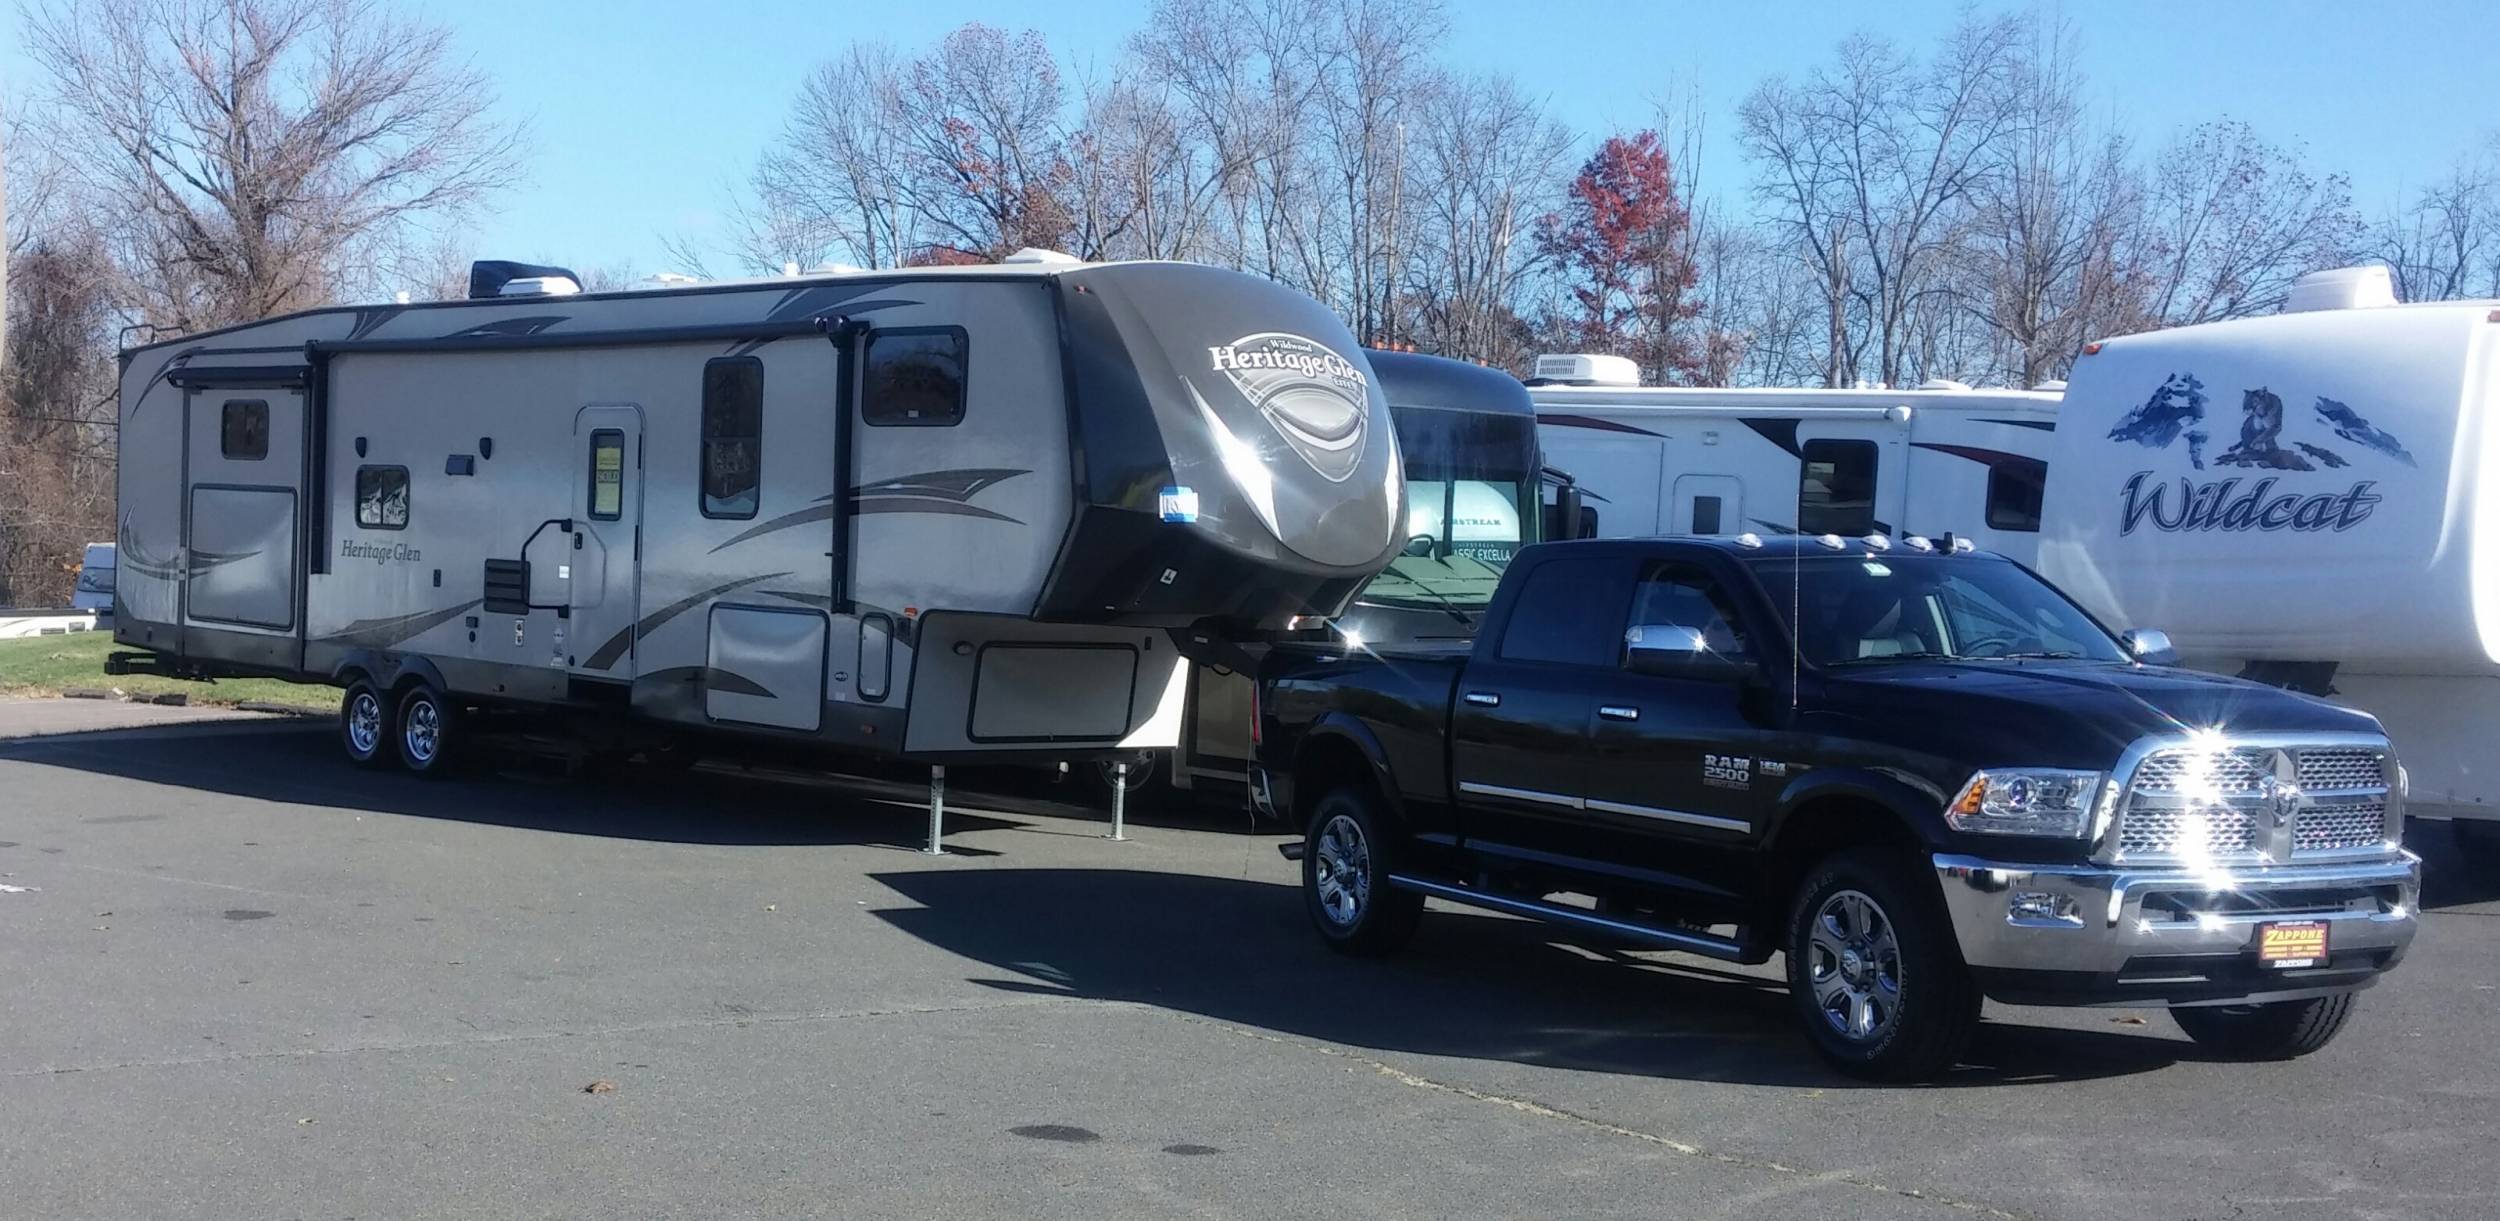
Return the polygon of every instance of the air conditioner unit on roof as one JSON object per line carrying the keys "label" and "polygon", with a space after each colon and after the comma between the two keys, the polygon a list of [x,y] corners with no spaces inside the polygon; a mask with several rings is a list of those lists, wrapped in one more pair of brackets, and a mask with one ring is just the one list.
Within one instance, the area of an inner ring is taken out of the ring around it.
{"label": "air conditioner unit on roof", "polygon": [[1592,386],[1637,387],[1640,383],[1638,364],[1629,359],[1617,356],[1594,354],[1547,354],[1536,357],[1533,369],[1533,380],[1541,383]]}

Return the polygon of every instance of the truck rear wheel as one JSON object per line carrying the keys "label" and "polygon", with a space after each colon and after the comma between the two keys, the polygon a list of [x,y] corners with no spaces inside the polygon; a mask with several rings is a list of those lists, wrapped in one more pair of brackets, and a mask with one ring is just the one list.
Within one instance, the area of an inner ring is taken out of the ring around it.
{"label": "truck rear wheel", "polygon": [[375,688],[369,680],[358,679],[347,688],[342,700],[340,719],[341,742],[349,760],[359,767],[380,768],[397,760],[394,741],[396,735],[395,710],[386,696]]}
{"label": "truck rear wheel", "polygon": [[1810,870],[1792,905],[1785,944],[1790,991],[1810,1041],[1827,1062],[1848,1075],[1879,1081],[1905,1081],[1929,1077],[1955,1063],[1977,1027],[1982,997],[1958,953],[1940,897],[1922,888],[1910,857],[1878,850],[1854,849],[1830,856]]}
{"label": "truck rear wheel", "polygon": [[1372,796],[1356,788],[1339,788],[1320,798],[1307,831],[1302,860],[1304,898],[1314,925],[1331,948],[1353,955],[1378,956],[1393,952],[1409,941],[1421,918],[1423,896],[1394,887],[1388,880],[1397,849]]}
{"label": "truck rear wheel", "polygon": [[2173,1021],[2199,1046],[2226,1059],[2252,1061],[2292,1059],[2322,1049],[2346,1026],[2354,1010],[2358,995],[2349,992],[2303,1000],[2231,1006],[2203,1006],[2172,1009]]}

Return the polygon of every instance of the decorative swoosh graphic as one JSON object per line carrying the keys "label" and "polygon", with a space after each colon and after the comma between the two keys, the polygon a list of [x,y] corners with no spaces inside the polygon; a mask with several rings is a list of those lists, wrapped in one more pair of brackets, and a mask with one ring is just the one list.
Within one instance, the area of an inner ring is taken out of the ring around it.
{"label": "decorative swoosh graphic", "polygon": [[1667,435],[1631,425],[1584,415],[1565,413],[1539,413],[1537,417],[1539,425],[1547,425],[1662,437]]}
{"label": "decorative swoosh graphic", "polygon": [[499,320],[478,325],[453,333],[444,338],[519,336],[534,335],[566,321],[568,316],[547,315],[543,316],[526,316]]}
{"label": "decorative swoosh graphic", "polygon": [[[866,484],[853,491],[852,511],[857,514],[892,513],[923,513],[973,517],[1022,525],[1020,519],[968,503],[984,490],[1031,471],[1011,468],[969,468],[912,474]],[[836,515],[830,492],[811,506],[760,523],[709,549],[712,554],[768,533],[831,519]]]}
{"label": "decorative swoosh graphic", "polygon": [[1975,422],[2013,426],[2043,431],[2054,431],[2056,425],[2054,421],[2049,421],[1991,418],[1975,418]]}
{"label": "decorative swoosh graphic", "polygon": [[791,575],[787,570],[733,580],[673,602],[646,616],[639,622],[621,629],[595,650],[583,665],[588,669],[606,669],[622,658],[639,636],[648,634],[685,612],[735,590]]}
{"label": "decorative swoosh graphic", "polygon": [[174,556],[151,552],[140,542],[130,521],[126,517],[121,521],[117,534],[117,555],[119,564],[144,575],[160,579],[175,579],[183,574]]}
{"label": "decorative swoosh graphic", "polygon": [[770,699],[777,698],[774,692],[751,679],[731,671],[709,666],[684,666],[660,670],[641,676],[643,681],[665,683],[682,682],[699,684],[709,690]]}
{"label": "decorative swoosh graphic", "polygon": [[389,648],[460,616],[482,605],[482,597],[441,609],[402,615],[353,621],[338,631],[319,638],[321,643],[348,645],[369,648]]}
{"label": "decorative swoosh graphic", "polygon": [[261,548],[239,553],[208,552],[195,550],[189,553],[189,570],[194,576],[228,564],[255,557],[261,553]]}

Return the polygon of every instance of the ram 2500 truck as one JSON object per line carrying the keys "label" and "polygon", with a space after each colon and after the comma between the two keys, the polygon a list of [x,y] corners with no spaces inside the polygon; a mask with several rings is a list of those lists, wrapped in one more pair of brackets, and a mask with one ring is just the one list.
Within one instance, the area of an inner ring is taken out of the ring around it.
{"label": "ram 2500 truck", "polygon": [[2253,683],[2169,667],[2159,632],[2113,633],[2023,566],[1949,540],[1744,537],[1552,543],[1523,549],[1507,569],[1472,647],[1282,646],[1262,662],[1253,799],[1299,828],[1305,904],[1321,937],[1347,953],[1383,954],[1412,934],[1427,896],[1575,926],[1598,936],[1754,964],[1784,953],[1790,990],[1813,1047],[1843,1071],[1884,1080],[1923,1077],[1952,1064],[1976,1025],[1983,995],[2014,1003],[2168,1005],[2188,1036],[2228,1057],[2281,1058],[2316,1050],[2345,1026],[2358,992],[2397,964],[2415,932],[2420,861],[2401,848],[2403,772],[2369,715]]}

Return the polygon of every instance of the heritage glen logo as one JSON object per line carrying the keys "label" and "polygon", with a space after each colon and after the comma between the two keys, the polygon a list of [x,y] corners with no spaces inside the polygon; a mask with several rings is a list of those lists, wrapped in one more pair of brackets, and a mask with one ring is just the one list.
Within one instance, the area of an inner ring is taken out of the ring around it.
{"label": "heritage glen logo", "polygon": [[2237,477],[2200,483],[2183,475],[2173,484],[2154,481],[2154,471],[2136,472],[2123,487],[2120,535],[2130,535],[2147,522],[2165,532],[2207,531],[2314,532],[2349,530],[2367,520],[2383,498],[2374,492],[2375,481],[2357,481],[2344,491],[2329,493],[2276,493],[2278,477],[2259,478],[2242,489],[2243,479]]}
{"label": "heritage glen logo", "polygon": [[1276,333],[1247,336],[1228,344],[1209,346],[1211,368],[1229,373],[1271,370],[1358,387],[1367,386],[1367,373],[1330,349],[1302,337]]}
{"label": "heritage glen logo", "polygon": [[1225,377],[1304,461],[1327,480],[1342,483],[1361,465],[1369,404],[1367,370],[1325,345],[1298,335],[1269,331],[1245,336],[1226,344],[1209,346],[1211,368]]}
{"label": "heritage glen logo", "polygon": [[421,560],[421,550],[403,543],[370,543],[352,539],[341,541],[339,553],[342,558],[368,559],[378,563],[413,563]]}

